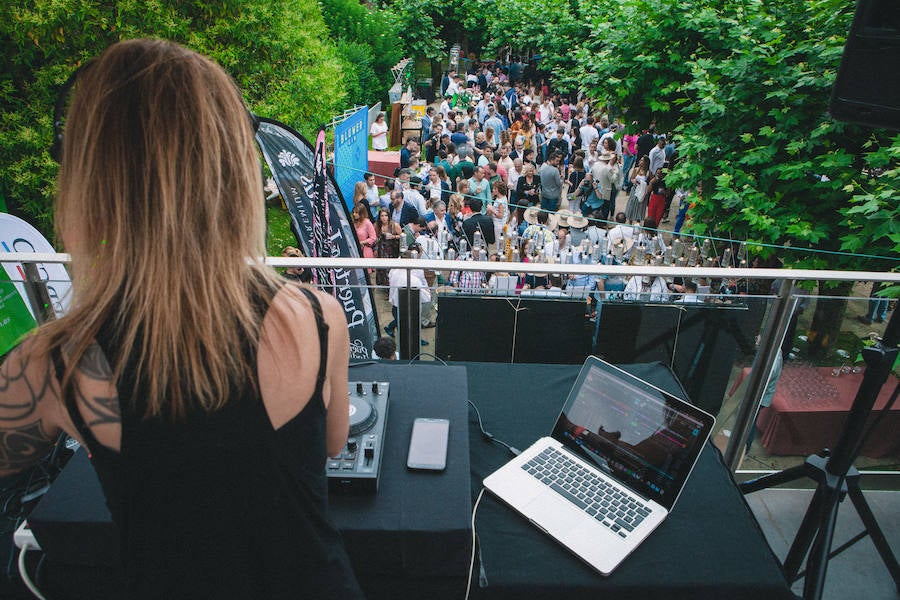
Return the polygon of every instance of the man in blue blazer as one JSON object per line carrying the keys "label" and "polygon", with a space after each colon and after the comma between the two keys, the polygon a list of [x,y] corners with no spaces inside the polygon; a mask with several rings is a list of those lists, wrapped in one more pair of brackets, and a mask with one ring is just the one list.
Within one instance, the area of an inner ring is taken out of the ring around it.
{"label": "man in blue blazer", "polygon": [[412,203],[404,201],[404,195],[402,190],[396,189],[391,192],[391,213],[392,219],[402,227],[409,223],[418,219],[420,215]]}

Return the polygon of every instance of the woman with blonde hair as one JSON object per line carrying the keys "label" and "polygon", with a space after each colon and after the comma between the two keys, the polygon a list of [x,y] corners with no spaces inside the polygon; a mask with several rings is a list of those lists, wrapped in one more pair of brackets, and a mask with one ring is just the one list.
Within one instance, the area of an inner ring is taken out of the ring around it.
{"label": "woman with blonde hair", "polygon": [[447,212],[450,216],[453,227],[453,233],[455,238],[458,238],[462,233],[462,223],[464,219],[465,200],[463,195],[458,193],[450,195],[448,203]]}
{"label": "woman with blonde hair", "polygon": [[371,208],[368,197],[368,187],[365,181],[360,181],[355,184],[354,188],[352,204],[355,208],[358,204],[363,204],[369,212],[371,217]]}
{"label": "woman with blonde hair", "polygon": [[265,218],[260,171],[251,118],[232,79],[213,61],[176,44],[159,40],[131,40],[114,44],[69,79],[74,90],[63,130],[55,132],[62,153],[55,210],[57,232],[71,256],[73,298],[68,314],[41,327],[8,355],[0,370],[0,477],[37,463],[62,430],[87,447],[120,537],[127,598],[284,597],[361,597],[339,535],[328,514],[325,459],[343,449],[348,433],[347,370],[349,343],[343,308],[329,296],[288,282],[264,265]]}

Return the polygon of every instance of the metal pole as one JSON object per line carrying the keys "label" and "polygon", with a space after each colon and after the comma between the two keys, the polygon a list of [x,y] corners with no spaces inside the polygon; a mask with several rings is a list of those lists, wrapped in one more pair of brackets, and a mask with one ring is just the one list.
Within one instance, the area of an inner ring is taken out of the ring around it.
{"label": "metal pole", "polygon": [[760,340],[759,348],[748,379],[747,389],[738,411],[724,458],[726,464],[733,473],[737,469],[742,457],[742,451],[748,439],[751,427],[755,426],[755,418],[773,366],[776,354],[781,351],[781,343],[787,330],[796,301],[792,296],[794,280],[787,279],[782,282],[778,297],[775,299]]}
{"label": "metal pole", "polygon": [[27,297],[32,307],[37,323],[42,324],[54,319],[55,315],[50,296],[47,287],[46,282],[42,279],[35,263],[29,262],[22,263],[26,278],[24,285]]}

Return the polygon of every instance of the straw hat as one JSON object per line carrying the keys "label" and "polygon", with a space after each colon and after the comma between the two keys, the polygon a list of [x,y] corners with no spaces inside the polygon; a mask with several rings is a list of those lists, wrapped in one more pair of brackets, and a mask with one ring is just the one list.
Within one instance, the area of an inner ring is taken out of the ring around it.
{"label": "straw hat", "polygon": [[588,224],[588,220],[584,217],[568,210],[560,210],[557,212],[558,222],[559,226],[566,227],[572,227],[580,229],[586,227]]}
{"label": "straw hat", "polygon": [[606,151],[599,156],[598,160],[603,161],[607,161],[611,160],[614,156],[614,154],[610,152]]}
{"label": "straw hat", "polygon": [[[524,220],[528,223],[533,225],[538,224],[537,216],[541,209],[539,206],[533,206],[526,209],[524,216]],[[553,213],[549,213],[549,218],[546,226],[552,230],[557,228],[558,221],[557,216]]]}

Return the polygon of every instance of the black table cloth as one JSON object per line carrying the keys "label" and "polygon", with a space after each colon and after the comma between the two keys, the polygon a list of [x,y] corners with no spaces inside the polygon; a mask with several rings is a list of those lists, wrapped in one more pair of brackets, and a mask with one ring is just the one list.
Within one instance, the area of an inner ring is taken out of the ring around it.
{"label": "black table cloth", "polygon": [[[485,491],[476,519],[481,567],[473,597],[491,599],[593,598],[616,599],[767,599],[794,598],[763,535],[717,451],[708,443],[669,518],[608,577],[604,578]],[[480,409],[486,431],[521,450],[550,432],[579,370],[578,366],[467,363],[469,396]],[[470,418],[472,485],[473,498],[481,488],[481,481],[511,457],[503,447],[483,441],[474,420]],[[684,397],[679,383],[665,366],[658,364],[622,365],[628,371],[676,395]]]}

